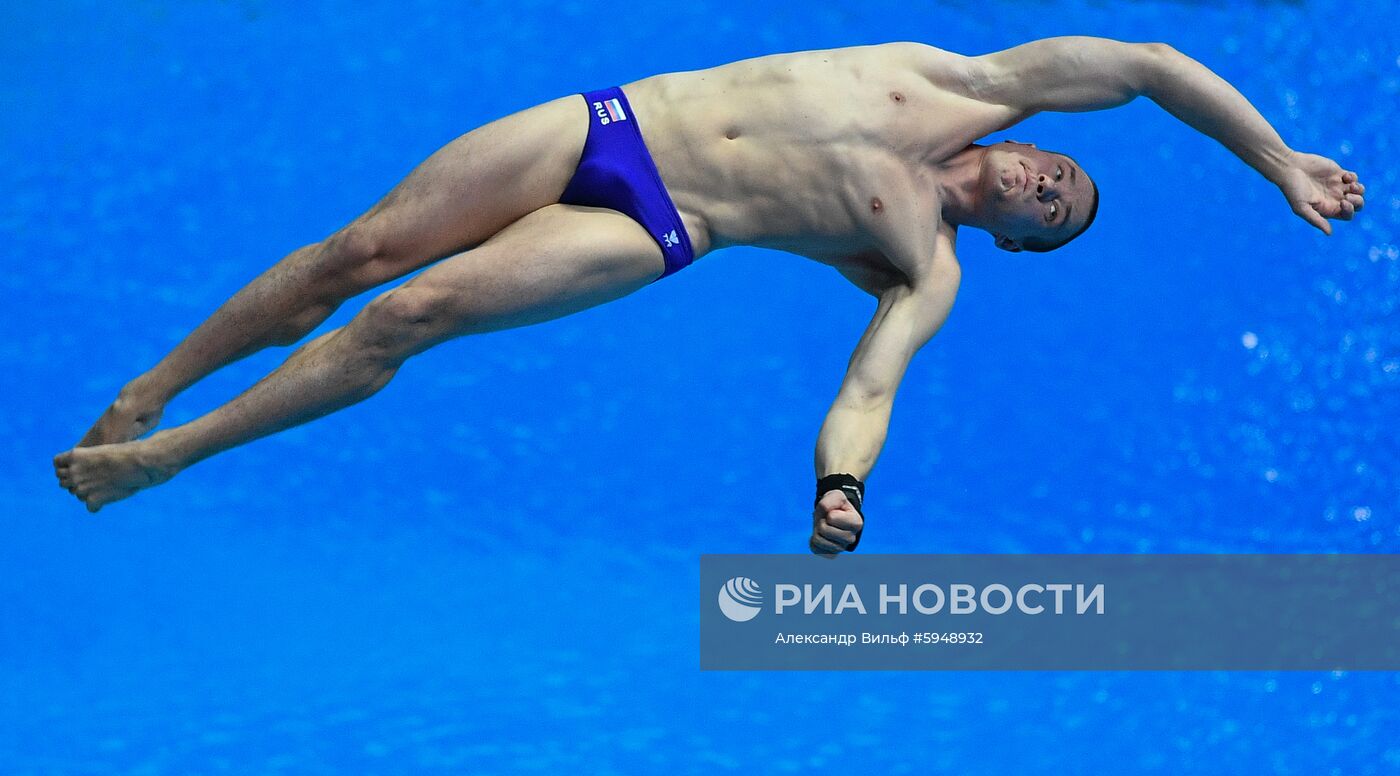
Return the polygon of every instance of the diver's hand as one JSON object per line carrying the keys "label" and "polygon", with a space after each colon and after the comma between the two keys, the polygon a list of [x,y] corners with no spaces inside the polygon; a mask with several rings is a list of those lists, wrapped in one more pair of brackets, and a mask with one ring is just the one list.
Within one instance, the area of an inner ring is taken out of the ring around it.
{"label": "diver's hand", "polygon": [[1364,205],[1364,187],[1358,180],[1357,173],[1343,170],[1335,161],[1319,155],[1293,152],[1277,182],[1282,192],[1297,215],[1326,234],[1331,235],[1331,227],[1327,219],[1350,220]]}
{"label": "diver's hand", "polygon": [[853,550],[863,529],[863,518],[844,493],[837,488],[826,493],[817,503],[814,509],[814,527],[809,543],[810,551],[820,556],[834,558],[839,552]]}

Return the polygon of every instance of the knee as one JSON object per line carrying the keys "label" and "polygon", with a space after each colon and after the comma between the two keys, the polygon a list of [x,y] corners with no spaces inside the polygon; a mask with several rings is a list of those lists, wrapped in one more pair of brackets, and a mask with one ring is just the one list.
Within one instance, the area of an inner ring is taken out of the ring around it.
{"label": "knee", "polygon": [[392,261],[393,256],[388,242],[378,228],[364,224],[353,224],[337,232],[320,243],[323,268],[338,275],[359,276],[373,274],[373,267]]}
{"label": "knee", "polygon": [[450,295],[426,286],[405,285],[382,294],[369,303],[361,314],[361,335],[365,345],[377,354],[390,358],[405,358],[426,343],[446,333],[451,327],[454,313]]}

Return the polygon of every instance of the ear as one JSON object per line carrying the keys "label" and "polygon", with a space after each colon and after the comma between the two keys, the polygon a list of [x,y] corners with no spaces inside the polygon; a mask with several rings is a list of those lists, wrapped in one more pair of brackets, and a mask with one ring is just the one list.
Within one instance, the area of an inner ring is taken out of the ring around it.
{"label": "ear", "polygon": [[1017,241],[1004,235],[995,235],[995,243],[997,247],[1003,250],[1011,252],[1019,252],[1023,249]]}

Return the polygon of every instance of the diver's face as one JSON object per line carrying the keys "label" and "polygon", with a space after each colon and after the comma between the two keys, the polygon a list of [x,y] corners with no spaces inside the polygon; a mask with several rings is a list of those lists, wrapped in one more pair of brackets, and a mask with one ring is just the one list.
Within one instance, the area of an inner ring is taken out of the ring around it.
{"label": "diver's face", "polygon": [[1089,214],[1093,193],[1088,175],[1066,156],[1037,149],[1034,145],[1006,141],[987,147],[979,177],[979,187],[984,206],[991,220],[998,247],[1010,251],[1021,251],[1029,241],[1033,245],[1057,244],[1077,231]]}

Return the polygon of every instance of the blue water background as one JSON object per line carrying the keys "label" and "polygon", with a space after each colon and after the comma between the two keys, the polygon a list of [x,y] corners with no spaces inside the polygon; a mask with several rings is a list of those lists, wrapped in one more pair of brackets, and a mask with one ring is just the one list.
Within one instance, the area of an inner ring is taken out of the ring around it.
{"label": "blue water background", "polygon": [[[411,361],[383,393],[338,415],[215,458],[93,517],[53,483],[49,458],[72,445],[123,384],[149,366],[246,281],[288,251],[327,235],[370,205],[440,144],[489,120],[567,93],[779,51],[916,39],[970,55],[1057,33],[1168,41],[1234,82],[1295,148],[1333,156],[1368,183],[1368,208],[1328,239],[1293,216],[1272,184],[1144,99],[1112,113],[1038,116],[1005,136],[1073,154],[1098,180],[1104,199],[1095,229],[1059,254],[1003,254],[981,232],[962,235],[963,289],[948,325],[911,366],[869,494],[863,552],[1394,552],[1400,549],[1399,165],[1400,13],[1394,3],[676,3],[273,3],[7,3],[0,11],[0,238],[3,242],[0,591],[0,771],[7,774],[324,773],[1000,773],[1393,773],[1400,769],[1400,679],[1385,673],[700,673],[697,652],[697,556],[709,552],[806,552],[815,435],[874,303],[827,267],[757,249],[730,249],[619,302],[547,325],[452,342]],[[227,368],[175,400],[165,425],[188,421],[233,396],[286,358],[279,348]]]}

